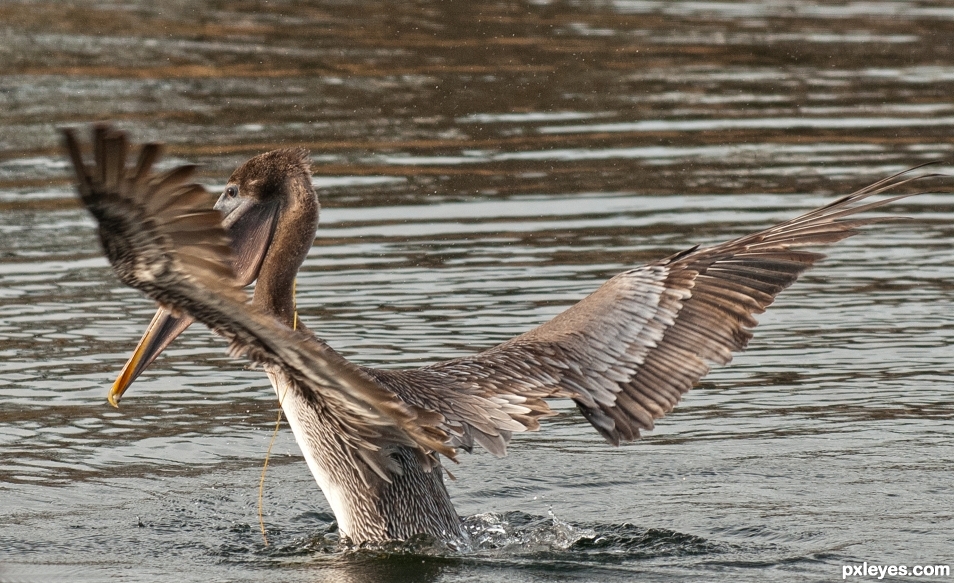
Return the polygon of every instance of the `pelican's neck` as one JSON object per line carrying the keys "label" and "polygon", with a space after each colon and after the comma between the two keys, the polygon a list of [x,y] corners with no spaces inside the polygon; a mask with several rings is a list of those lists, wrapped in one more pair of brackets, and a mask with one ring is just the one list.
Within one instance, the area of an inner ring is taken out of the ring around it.
{"label": "pelican's neck", "polygon": [[295,282],[298,271],[314,241],[318,223],[319,203],[308,176],[297,176],[287,180],[283,186],[285,190],[279,216],[270,245],[257,278],[253,299],[254,305],[277,318],[290,327],[297,328],[296,319]]}

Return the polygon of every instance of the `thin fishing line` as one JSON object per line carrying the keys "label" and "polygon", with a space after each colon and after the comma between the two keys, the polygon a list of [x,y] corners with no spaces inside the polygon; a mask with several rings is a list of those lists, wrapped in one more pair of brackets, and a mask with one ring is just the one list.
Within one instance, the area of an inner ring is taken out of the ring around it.
{"label": "thin fishing line", "polygon": [[[258,497],[258,516],[265,547],[269,546],[263,518],[263,497],[265,477],[271,452],[279,431],[283,413],[282,406],[283,401],[288,388],[286,384],[285,389],[279,397],[279,406],[278,415],[271,439],[267,449],[260,478]],[[297,330],[298,317],[297,306],[297,277],[293,282],[293,330]]]}

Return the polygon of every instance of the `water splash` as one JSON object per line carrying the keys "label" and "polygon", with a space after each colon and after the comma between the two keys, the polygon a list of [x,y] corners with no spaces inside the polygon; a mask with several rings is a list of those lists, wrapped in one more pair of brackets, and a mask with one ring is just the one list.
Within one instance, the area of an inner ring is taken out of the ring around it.
{"label": "water splash", "polygon": [[477,514],[463,518],[466,540],[445,541],[422,535],[403,541],[355,545],[339,535],[335,521],[310,536],[299,538],[274,548],[261,548],[256,553],[273,558],[311,555],[373,557],[413,556],[464,560],[471,559],[538,559],[545,557],[572,560],[602,560],[613,557],[619,560],[636,560],[660,557],[717,554],[730,550],[731,545],[711,541],[697,536],[664,529],[639,527],[629,524],[574,524],[559,518],[550,509],[546,517],[519,512]]}
{"label": "water splash", "polygon": [[508,513],[504,514],[490,513],[479,514],[468,517],[464,520],[465,529],[471,538],[472,550],[476,552],[487,551],[498,551],[510,554],[518,554],[543,551],[566,551],[579,542],[585,540],[592,541],[597,538],[597,533],[594,529],[575,526],[558,518],[550,509],[547,517],[538,517],[521,513]]}

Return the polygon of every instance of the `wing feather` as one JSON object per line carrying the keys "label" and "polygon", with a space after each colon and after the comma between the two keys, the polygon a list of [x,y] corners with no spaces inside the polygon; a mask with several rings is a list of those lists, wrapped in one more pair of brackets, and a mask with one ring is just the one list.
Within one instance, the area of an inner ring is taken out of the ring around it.
{"label": "wing feather", "polygon": [[[359,459],[385,481],[396,466],[387,454],[398,444],[415,448],[424,463],[434,462],[433,451],[455,458],[446,433],[437,427],[445,420],[439,414],[404,402],[322,342],[287,327],[252,306],[232,270],[228,239],[219,213],[212,208],[216,198],[199,186],[188,184],[195,167],[179,167],[154,177],[148,172],[159,152],[155,145],[145,146],[135,170],[127,171],[125,164],[127,146],[125,136],[102,125],[93,128],[95,161],[93,168],[86,167],[78,141],[72,131],[64,130],[65,144],[77,173],[82,201],[99,222],[99,236],[111,264],[123,283],[142,290],[162,305],[186,312],[230,340],[230,350],[285,375],[304,397],[315,406],[327,407],[341,420],[342,438],[352,446],[355,460]],[[489,420],[486,428],[517,425],[508,419]]]}
{"label": "wing feather", "polygon": [[[908,193],[862,204],[867,198],[937,174],[913,176],[901,172],[788,221],[713,247],[688,249],[656,263],[617,275],[589,296],[542,326],[482,353],[413,370],[375,371],[376,378],[409,402],[439,411],[465,441],[481,443],[480,435],[493,436],[499,413],[504,412],[491,397],[528,397],[534,405],[526,412],[509,416],[527,430],[536,430],[540,420],[554,414],[543,400],[550,397],[571,397],[588,421],[611,443],[633,440],[676,406],[682,396],[708,372],[712,364],[730,363],[733,353],[744,349],[758,323],[754,316],[765,311],[777,295],[825,255],[803,248],[832,244],[858,233],[858,228],[887,219],[854,217],[912,195]],[[452,410],[446,403],[456,401],[463,394],[473,401],[473,408]],[[505,444],[495,441],[489,449],[500,456]],[[507,425],[508,434],[522,429]]]}

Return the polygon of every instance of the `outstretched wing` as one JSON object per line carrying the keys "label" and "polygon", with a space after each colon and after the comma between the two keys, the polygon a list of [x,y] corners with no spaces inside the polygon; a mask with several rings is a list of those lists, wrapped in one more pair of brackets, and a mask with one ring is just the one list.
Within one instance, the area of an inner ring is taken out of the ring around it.
{"label": "outstretched wing", "polygon": [[65,144],[77,173],[79,196],[99,223],[99,235],[107,257],[121,280],[171,309],[187,313],[230,340],[233,354],[244,354],[256,362],[281,369],[305,399],[328,409],[341,420],[342,437],[385,481],[393,464],[388,455],[391,445],[414,446],[426,462],[434,450],[453,458],[456,452],[447,443],[447,435],[435,426],[442,422],[440,415],[406,403],[323,343],[287,327],[253,307],[231,269],[231,253],[218,211],[213,210],[215,198],[200,186],[188,183],[195,167],[183,166],[155,176],[150,169],[160,153],[158,144],[143,146],[136,167],[128,170],[126,163],[128,146],[124,134],[99,125],[93,131],[95,160],[91,169],[86,166],[74,133],[64,130]]}
{"label": "outstretched wing", "polygon": [[442,427],[454,437],[452,442],[467,449],[476,441],[501,456],[512,432],[538,429],[539,419],[554,414],[543,400],[548,397],[571,397],[591,424],[612,444],[633,440],[673,409],[683,395],[709,371],[711,363],[725,364],[747,344],[757,323],[754,315],[763,312],[779,294],[824,255],[804,248],[835,243],[858,232],[856,228],[885,218],[856,218],[857,213],[874,209],[910,194],[862,204],[868,197],[934,174],[910,178],[903,172],[801,216],[762,231],[711,247],[690,249],[660,261],[616,275],[595,292],[542,326],[482,353],[413,370],[372,371],[378,381],[401,395],[407,402],[438,411],[446,418]]}

